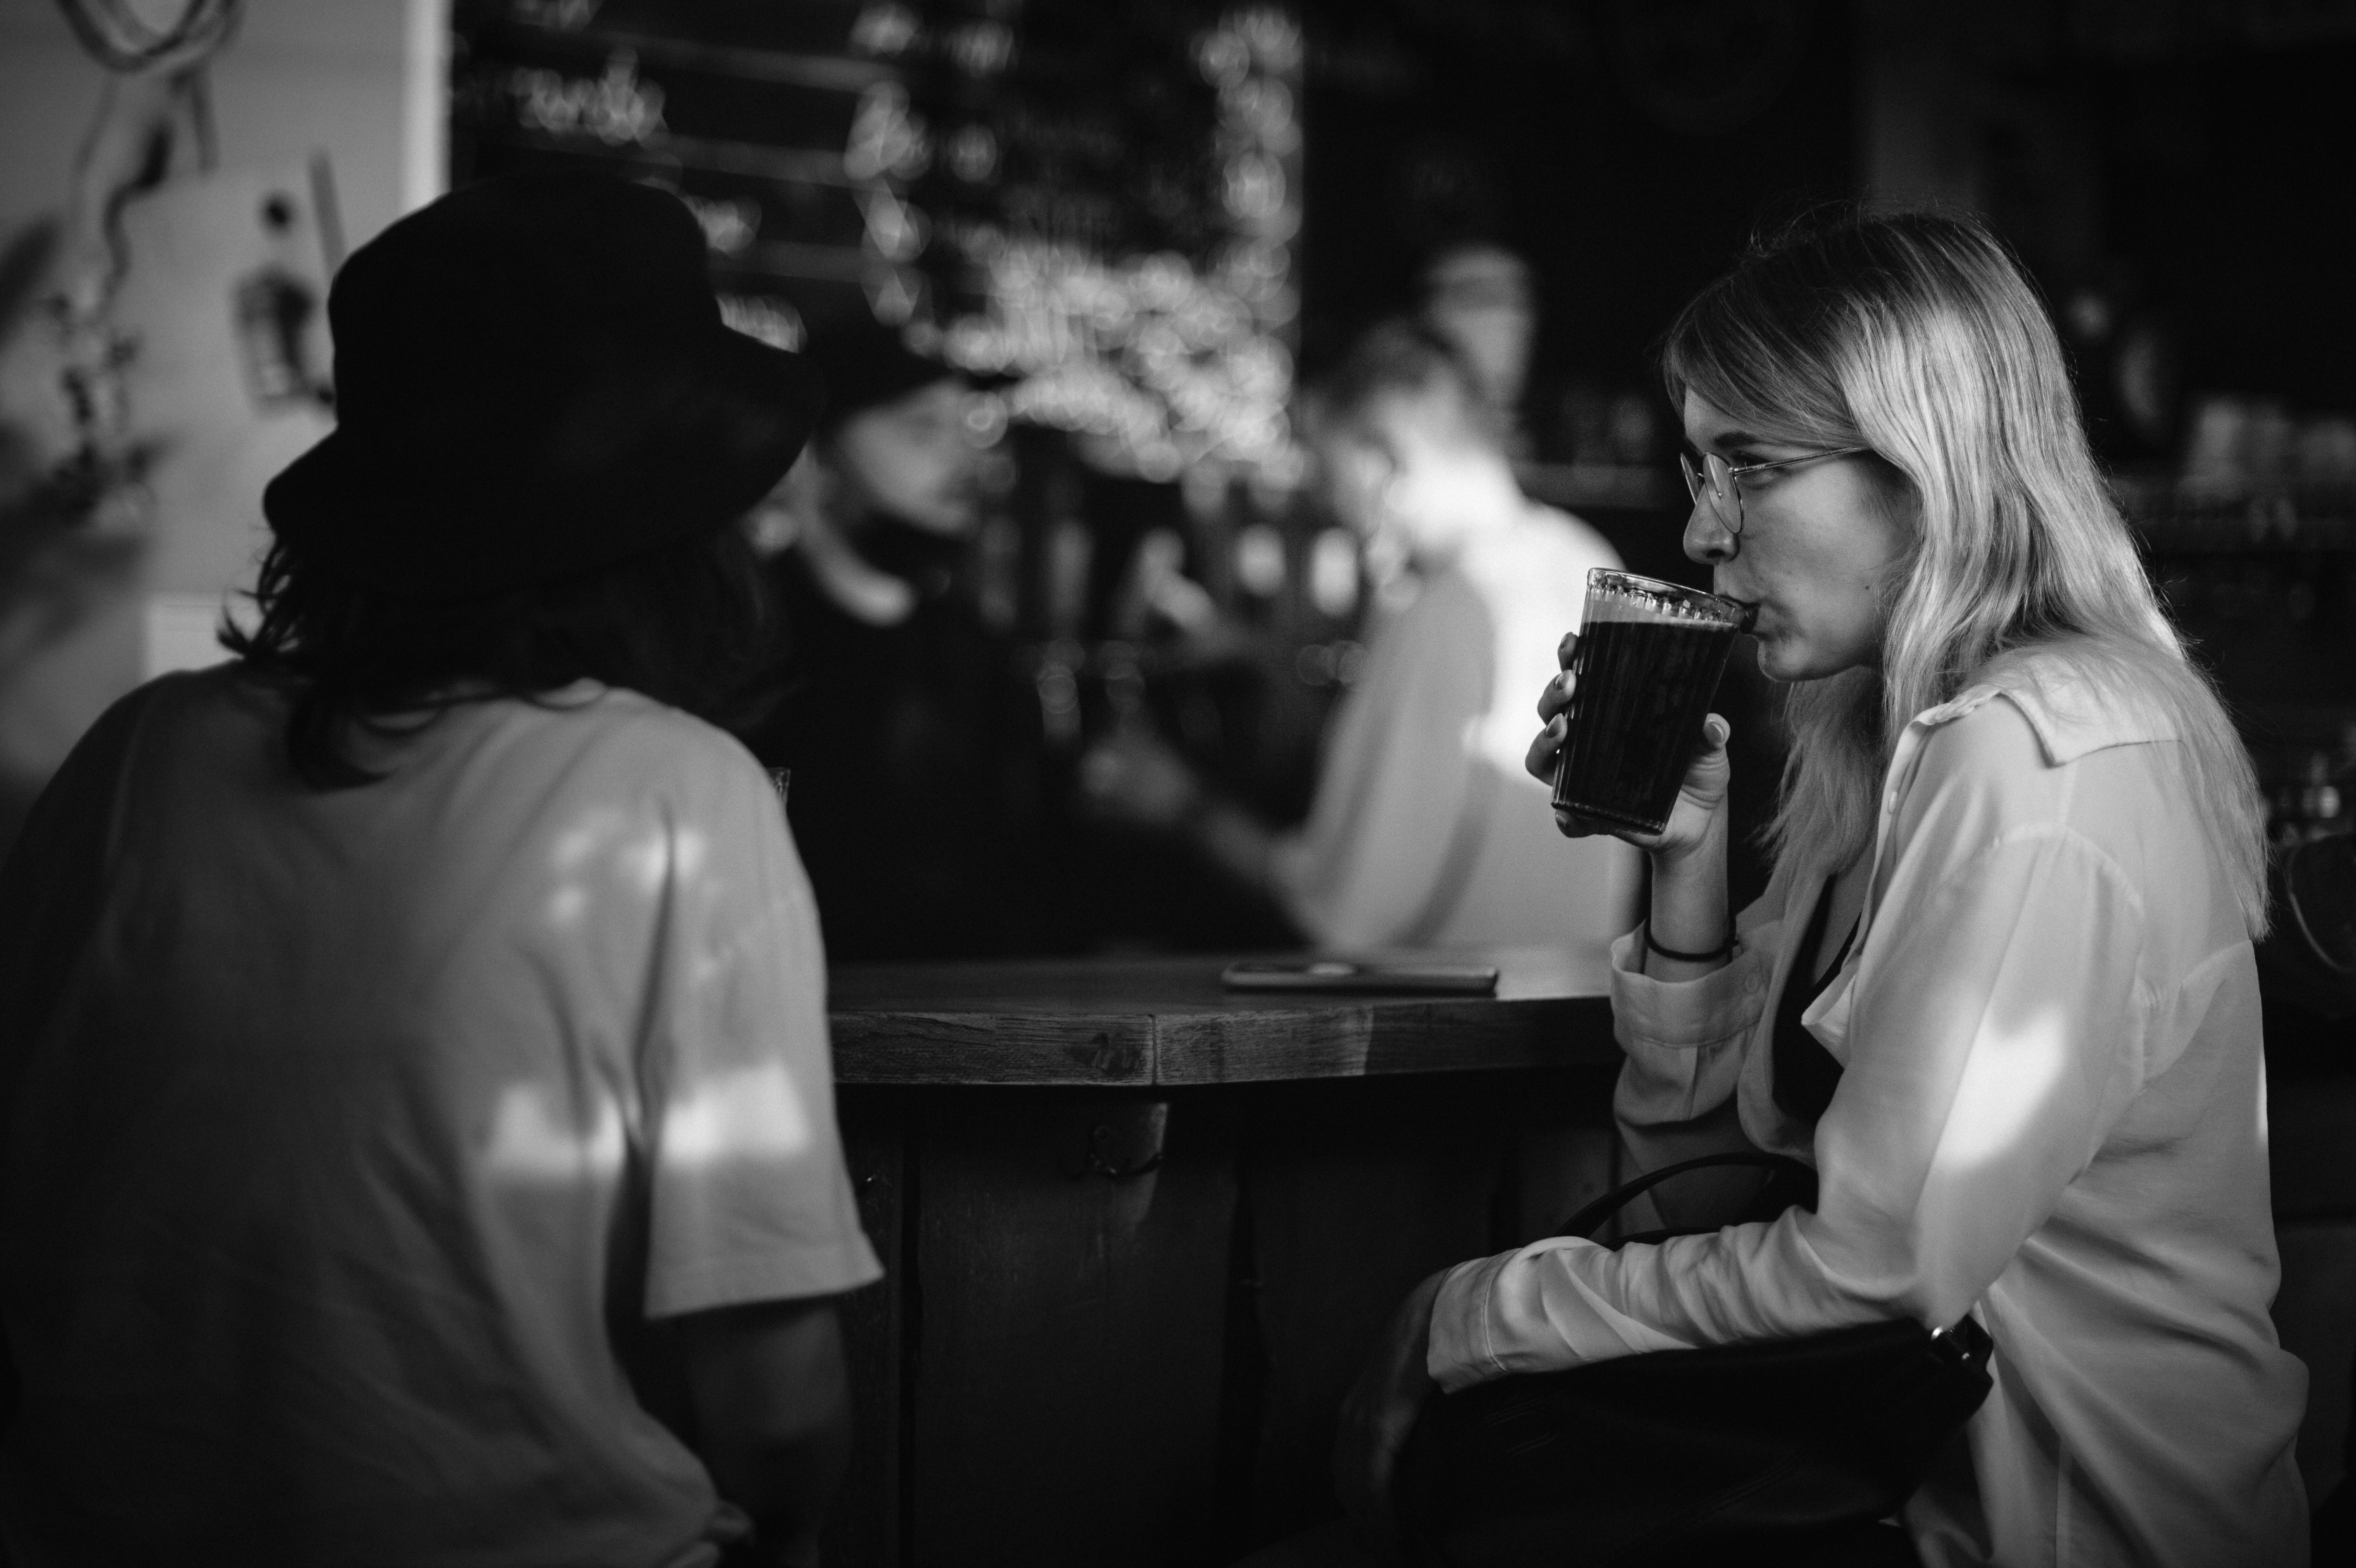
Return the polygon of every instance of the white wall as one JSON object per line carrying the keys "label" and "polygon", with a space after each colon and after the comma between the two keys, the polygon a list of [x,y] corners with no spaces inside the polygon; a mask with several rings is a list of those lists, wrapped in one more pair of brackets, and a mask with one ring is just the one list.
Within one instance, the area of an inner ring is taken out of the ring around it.
{"label": "white wall", "polygon": [[[0,664],[0,847],[32,794],[97,714],[155,667],[204,657],[209,611],[246,582],[265,538],[258,506],[262,482],[327,427],[316,411],[256,410],[244,395],[226,283],[255,260],[257,196],[276,189],[309,194],[306,167],[318,154],[329,162],[344,246],[356,247],[440,188],[445,0],[247,0],[241,27],[208,68],[220,174],[207,181],[177,180],[125,209],[131,266],[115,310],[143,343],[129,392],[134,432],[159,434],[168,452],[155,469],[135,572],[41,606],[0,602],[6,661]],[[80,48],[55,0],[0,0],[0,241],[66,204],[76,151],[98,107],[107,73]],[[73,605],[69,624],[27,642],[20,633],[67,601]],[[49,389],[38,373],[0,377],[0,386],[20,398]],[[22,330],[0,350],[29,363]]]}
{"label": "white wall", "polygon": [[[333,164],[348,240],[359,244],[403,210],[409,72],[406,62],[415,0],[247,0],[240,31],[211,66],[213,102],[223,167],[275,169],[303,165],[315,151],[325,151]],[[23,218],[63,204],[74,152],[99,99],[105,72],[78,47],[55,0],[0,0],[0,220]]]}

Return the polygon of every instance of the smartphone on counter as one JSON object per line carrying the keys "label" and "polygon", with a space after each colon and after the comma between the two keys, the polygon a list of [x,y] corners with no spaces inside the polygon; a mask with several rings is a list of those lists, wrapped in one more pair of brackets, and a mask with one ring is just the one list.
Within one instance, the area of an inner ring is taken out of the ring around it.
{"label": "smartphone on counter", "polygon": [[1359,962],[1333,959],[1251,960],[1231,964],[1221,974],[1225,987],[1245,991],[1477,995],[1494,994],[1499,975],[1494,966],[1415,961]]}

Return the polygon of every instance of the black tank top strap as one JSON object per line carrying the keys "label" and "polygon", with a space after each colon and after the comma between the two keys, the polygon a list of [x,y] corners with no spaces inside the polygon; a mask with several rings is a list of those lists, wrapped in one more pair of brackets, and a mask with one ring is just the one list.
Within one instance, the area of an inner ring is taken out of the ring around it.
{"label": "black tank top strap", "polygon": [[1822,885],[1804,933],[1797,945],[1775,1015],[1772,1044],[1772,1091],[1775,1104],[1794,1120],[1815,1123],[1829,1104],[1844,1070],[1841,1064],[1805,1027],[1801,1017],[1837,976],[1857,933],[1855,923],[1820,977],[1811,976],[1811,967],[1823,944],[1830,913],[1833,879],[1827,878]]}

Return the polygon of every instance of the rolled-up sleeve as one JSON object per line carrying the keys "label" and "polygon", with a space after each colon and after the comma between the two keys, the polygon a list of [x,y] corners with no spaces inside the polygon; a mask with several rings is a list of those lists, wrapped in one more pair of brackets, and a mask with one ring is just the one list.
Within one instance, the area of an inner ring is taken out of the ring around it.
{"label": "rolled-up sleeve", "polygon": [[1617,940],[1612,950],[1612,996],[1615,1031],[1625,1059],[1615,1096],[1615,1113],[1623,1126],[1652,1126],[1696,1121],[1727,1103],[1736,1091],[1745,1041],[1758,1022],[1774,959],[1772,926],[1747,931],[1730,963],[1699,978],[1673,982],[1654,978],[1642,971],[1646,929],[1642,926]]}
{"label": "rolled-up sleeve", "polygon": [[[1853,981],[1843,1083],[1815,1132],[1821,1189],[1817,1211],[1613,1252],[1581,1241],[1552,1240],[1454,1271],[1437,1303],[1429,1366],[1443,1388],[1652,1349],[1792,1335],[1895,1316],[1945,1325],[1966,1312],[2048,1216],[2142,1083],[2142,1038],[2152,998],[2140,969],[2144,911],[2121,870],[2086,839],[2050,822],[2007,827],[2003,809],[1968,779],[1933,797],[1890,865],[1886,893]],[[1738,965],[1689,986],[1714,986],[1710,998],[1624,1015],[1622,1029],[1659,1082],[1644,1091],[1665,1110],[1724,1091],[1704,1056],[1724,1025],[1741,1015]],[[1688,1072],[1676,1064],[1677,1040],[1701,1064]],[[1627,987],[1637,1010],[1659,1001]],[[1664,1028],[1665,1010],[1675,1010],[1682,1030]]]}

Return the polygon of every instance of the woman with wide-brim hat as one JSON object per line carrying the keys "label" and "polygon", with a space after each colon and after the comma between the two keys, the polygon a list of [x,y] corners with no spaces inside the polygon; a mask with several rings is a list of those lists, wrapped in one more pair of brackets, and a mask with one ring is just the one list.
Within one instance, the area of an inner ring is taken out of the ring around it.
{"label": "woman with wide-brim hat", "polygon": [[692,217],[663,192],[591,178],[524,176],[467,187],[399,222],[352,257],[333,287],[340,427],[272,484],[258,630],[225,635],[235,662],[144,686],[94,727],[41,800],[0,880],[0,1301],[22,1399],[0,1455],[0,1529],[17,1561],[713,1563],[731,1541],[767,1561],[804,1561],[846,1450],[844,1374],[830,1299],[881,1272],[858,1224],[833,1121],[819,934],[806,882],[768,779],[720,727],[761,658],[758,574],[735,523],[794,461],[820,400],[808,367],[722,325]]}

